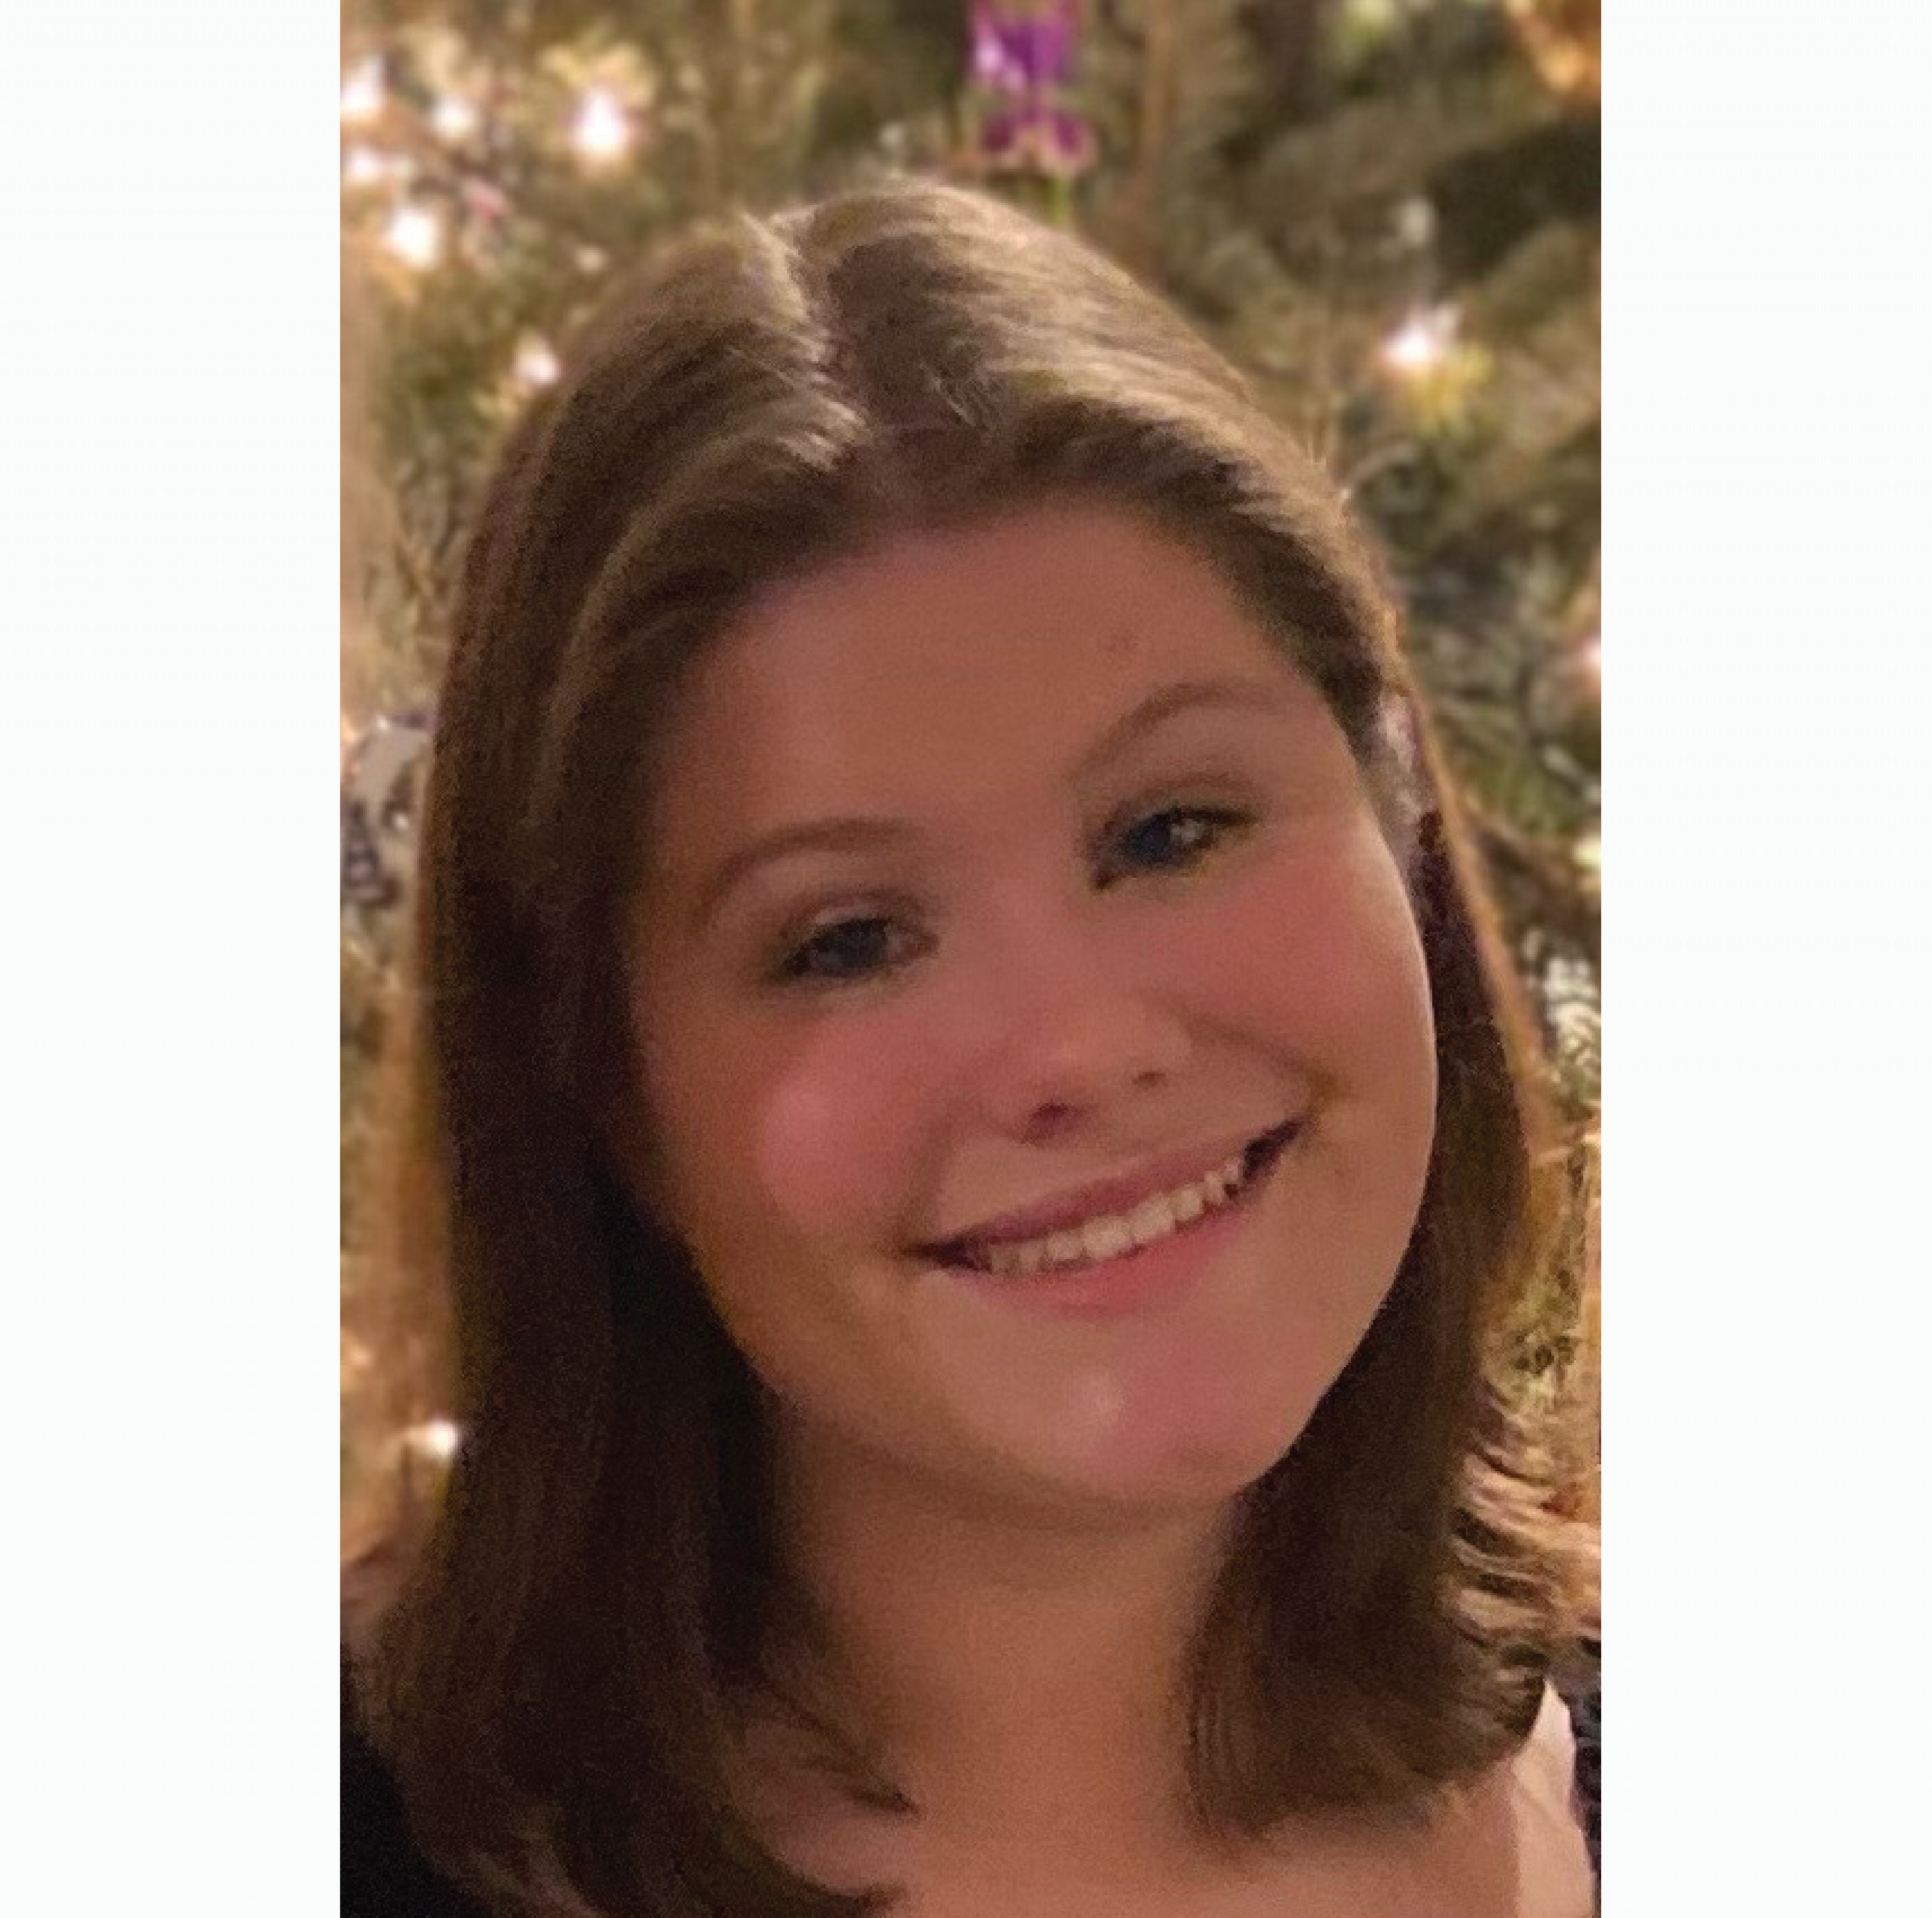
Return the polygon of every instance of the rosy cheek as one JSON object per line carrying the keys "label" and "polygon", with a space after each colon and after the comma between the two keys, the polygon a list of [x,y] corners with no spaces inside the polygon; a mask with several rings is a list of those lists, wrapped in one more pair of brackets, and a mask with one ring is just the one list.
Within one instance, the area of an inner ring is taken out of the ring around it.
{"label": "rosy cheek", "polygon": [[1198,957],[1200,978],[1230,1018],[1270,1015],[1322,1053],[1345,1047],[1349,1056],[1330,1063],[1359,1065],[1364,1056],[1412,1050],[1427,1036],[1428,989],[1420,941],[1398,869],[1372,825],[1354,833],[1286,848],[1226,897],[1220,911],[1199,928],[1204,950]]}
{"label": "rosy cheek", "polygon": [[872,1246],[893,1241],[908,1229],[908,1187],[920,1127],[916,1058],[869,1020],[834,1020],[768,1064],[742,1100],[742,1132],[760,1196],[795,1230],[831,1241]]}

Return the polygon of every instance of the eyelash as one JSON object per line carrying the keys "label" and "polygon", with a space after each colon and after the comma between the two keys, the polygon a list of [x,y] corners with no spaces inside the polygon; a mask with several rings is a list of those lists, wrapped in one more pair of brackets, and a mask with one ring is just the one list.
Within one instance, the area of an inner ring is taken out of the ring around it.
{"label": "eyelash", "polygon": [[[1242,837],[1256,822],[1250,813],[1225,806],[1186,805],[1166,806],[1134,817],[1123,829],[1111,834],[1112,848],[1117,849],[1152,825],[1182,821],[1206,829],[1206,836],[1183,851],[1176,861],[1138,868],[1141,876],[1180,875],[1192,872],[1233,841]],[[1101,881],[1103,887],[1133,875],[1132,872],[1112,873]]]}
{"label": "eyelash", "polygon": [[[914,935],[916,951],[883,953],[876,950],[880,932],[888,944],[907,929],[884,914],[860,914],[826,923],[782,950],[770,971],[773,983],[830,990],[871,982],[922,956],[928,942]],[[1103,844],[1106,859],[1118,861],[1121,849],[1150,827],[1184,821],[1205,832],[1165,863],[1150,860],[1140,866],[1102,870],[1096,883],[1104,890],[1127,877],[1172,878],[1187,876],[1258,823],[1251,814],[1232,807],[1200,805],[1165,807],[1136,816],[1120,831],[1110,833]],[[873,935],[868,959],[861,959],[858,970],[825,974],[814,969],[814,955],[828,952],[828,942],[856,930]]]}

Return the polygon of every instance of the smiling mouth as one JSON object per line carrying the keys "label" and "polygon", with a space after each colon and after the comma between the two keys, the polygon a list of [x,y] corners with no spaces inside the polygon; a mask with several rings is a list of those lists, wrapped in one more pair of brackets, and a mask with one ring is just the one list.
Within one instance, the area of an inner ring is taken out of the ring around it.
{"label": "smiling mouth", "polygon": [[1302,1130],[1301,1121],[1296,1119],[1258,1136],[1228,1160],[1193,1181],[1151,1196],[1126,1211],[1094,1216],[1078,1223],[1033,1237],[996,1240],[954,1239],[919,1249],[922,1256],[951,1267],[1001,1277],[1024,1277],[1069,1271],[1117,1259],[1187,1231],[1236,1204],[1264,1177]]}

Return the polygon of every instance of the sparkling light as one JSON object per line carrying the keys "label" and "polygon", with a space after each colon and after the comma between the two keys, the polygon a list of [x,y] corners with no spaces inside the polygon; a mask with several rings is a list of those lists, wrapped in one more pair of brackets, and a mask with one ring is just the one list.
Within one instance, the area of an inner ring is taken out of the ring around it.
{"label": "sparkling light", "polygon": [[444,1464],[453,1458],[460,1444],[460,1430],[456,1424],[447,1418],[437,1418],[410,1428],[403,1435],[403,1442],[411,1451]]}
{"label": "sparkling light", "polygon": [[621,158],[629,150],[634,136],[630,117],[614,93],[608,87],[592,86],[581,96],[571,131],[572,145],[580,158],[595,163],[610,163]]}
{"label": "sparkling light", "polygon": [[474,102],[458,95],[440,98],[430,115],[432,128],[440,137],[452,143],[462,141],[474,134],[480,123],[480,113]]}
{"label": "sparkling light", "polygon": [[518,384],[530,391],[552,385],[560,375],[561,366],[556,353],[547,342],[538,338],[524,341],[518,349],[512,368],[513,376]]}
{"label": "sparkling light", "polygon": [[420,206],[406,204],[396,209],[385,232],[384,242],[392,253],[406,264],[418,270],[427,270],[437,264],[442,254],[445,237],[442,221],[434,210]]}
{"label": "sparkling light", "polygon": [[1601,650],[1600,635],[1592,633],[1579,647],[1579,660],[1581,668],[1592,686],[1600,689],[1601,682]]}
{"label": "sparkling light", "polygon": [[379,116],[385,104],[386,94],[380,61],[373,57],[361,62],[344,80],[340,97],[340,117],[344,122],[353,125],[366,124]]}
{"label": "sparkling light", "polygon": [[1397,209],[1395,221],[1396,236],[1402,245],[1414,250],[1427,247],[1436,236],[1436,218],[1432,203],[1424,196],[1418,195],[1404,200]]}
{"label": "sparkling light", "polygon": [[1383,363],[1395,372],[1408,377],[1422,377],[1442,366],[1456,340],[1456,319],[1453,309],[1445,307],[1413,314],[1384,342],[1379,353]]}
{"label": "sparkling light", "polygon": [[352,145],[344,154],[343,171],[344,183],[355,188],[377,185],[388,177],[390,164],[380,151],[364,144]]}

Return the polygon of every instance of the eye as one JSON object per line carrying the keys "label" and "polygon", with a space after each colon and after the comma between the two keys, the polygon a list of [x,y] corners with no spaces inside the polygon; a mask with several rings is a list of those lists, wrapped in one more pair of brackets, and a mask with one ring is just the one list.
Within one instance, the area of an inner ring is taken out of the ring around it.
{"label": "eye", "polygon": [[1225,807],[1174,806],[1138,816],[1113,835],[1102,846],[1100,883],[1106,886],[1121,878],[1139,875],[1184,873],[1192,870],[1249,830],[1256,823],[1250,814]]}
{"label": "eye", "polygon": [[922,938],[911,929],[884,915],[856,915],[823,924],[781,952],[772,973],[778,983],[836,985],[866,981],[892,971],[918,957],[925,947]]}

